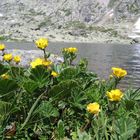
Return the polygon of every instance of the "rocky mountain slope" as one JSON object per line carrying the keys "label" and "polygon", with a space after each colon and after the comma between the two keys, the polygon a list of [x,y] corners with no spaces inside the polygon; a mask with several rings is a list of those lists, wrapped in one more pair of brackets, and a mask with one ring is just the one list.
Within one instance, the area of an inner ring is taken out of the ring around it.
{"label": "rocky mountain slope", "polygon": [[0,35],[1,33],[0,39],[9,39],[26,40],[30,41],[37,38],[41,36],[47,36],[50,40],[55,41],[66,41],[64,40],[73,41],[77,40],[80,41],[94,41],[98,42],[99,40],[94,37],[99,37],[100,39],[103,34],[107,37],[102,40],[107,40],[110,36],[114,37],[127,38],[127,28],[125,22],[130,27],[129,25],[133,25],[133,22],[139,17],[140,9],[140,1],[138,0],[95,0],[1,0],[0,7]]}

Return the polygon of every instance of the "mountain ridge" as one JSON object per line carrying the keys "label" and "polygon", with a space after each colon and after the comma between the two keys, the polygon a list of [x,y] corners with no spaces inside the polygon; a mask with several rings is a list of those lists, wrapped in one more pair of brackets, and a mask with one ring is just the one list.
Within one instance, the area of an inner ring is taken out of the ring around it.
{"label": "mountain ridge", "polygon": [[[0,14],[1,14],[0,18],[1,22],[0,24],[1,28],[0,30],[0,34],[5,36],[9,36],[9,38],[22,38],[28,41],[28,38],[32,39],[37,37],[42,36],[52,30],[58,30],[62,29],[67,30],[71,29],[75,30],[84,29],[82,30],[88,29],[85,27],[96,26],[101,26],[113,24],[117,24],[121,22],[130,22],[134,23],[139,16],[140,10],[140,4],[139,0],[123,0],[123,2],[120,0],[105,0],[107,1],[99,0],[44,0],[1,0],[0,7]],[[75,33],[70,33],[70,35],[73,34],[75,35]],[[82,34],[81,31],[78,35]],[[51,36],[52,40],[54,35]],[[83,31],[86,32],[88,31]]]}

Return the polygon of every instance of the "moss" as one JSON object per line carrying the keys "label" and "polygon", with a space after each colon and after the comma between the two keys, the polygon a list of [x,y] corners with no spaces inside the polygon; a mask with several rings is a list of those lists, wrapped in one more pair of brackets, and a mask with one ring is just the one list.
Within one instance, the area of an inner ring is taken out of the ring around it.
{"label": "moss", "polygon": [[38,28],[44,27],[52,24],[52,22],[50,18],[46,18],[45,20],[38,25]]}
{"label": "moss", "polygon": [[0,41],[7,40],[9,38],[5,36],[0,36]]}
{"label": "moss", "polygon": [[71,9],[63,9],[63,11],[65,14],[65,16],[68,16],[72,14]]}
{"label": "moss", "polygon": [[71,28],[82,29],[86,29],[86,27],[85,23],[78,21],[71,21],[67,23],[66,22],[65,28],[70,28],[73,27]]}

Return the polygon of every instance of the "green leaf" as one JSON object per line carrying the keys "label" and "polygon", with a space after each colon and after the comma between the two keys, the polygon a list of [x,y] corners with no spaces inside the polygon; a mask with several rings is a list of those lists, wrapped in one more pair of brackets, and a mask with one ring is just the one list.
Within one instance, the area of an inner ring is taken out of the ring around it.
{"label": "green leaf", "polygon": [[0,93],[1,95],[6,94],[10,92],[15,91],[18,87],[17,83],[15,81],[7,79],[0,79]]}
{"label": "green leaf", "polygon": [[127,110],[130,110],[134,109],[135,103],[135,101],[131,100],[125,100],[125,105]]}
{"label": "green leaf", "polygon": [[[85,131],[83,132],[78,129],[77,129],[77,138],[75,140],[93,140],[93,139],[90,134],[89,134]],[[74,139],[73,139],[74,140]]]}
{"label": "green leaf", "polygon": [[81,90],[77,91],[79,90],[74,90],[72,94],[71,95],[72,98],[69,98],[69,103],[73,106],[80,109],[85,109],[85,106],[81,103],[85,103],[87,99],[87,97],[83,95],[85,95],[85,93],[80,91]]}
{"label": "green leaf", "polygon": [[71,79],[75,78],[78,73],[78,69],[71,67],[67,67],[69,68],[66,68],[60,73],[59,78],[60,81],[65,80]]}
{"label": "green leaf", "polygon": [[108,138],[109,133],[109,129],[112,129],[110,128],[111,126],[109,124],[109,120],[106,115],[106,113],[101,107],[101,110],[100,110],[98,118],[95,117],[93,120],[91,126],[92,124],[93,133],[94,131],[93,139],[97,139],[102,140],[103,139],[107,140]]}
{"label": "green leaf", "polygon": [[6,117],[10,112],[11,110],[11,106],[13,106],[9,103],[8,102],[0,101],[0,126],[2,124]]}
{"label": "green leaf", "polygon": [[136,131],[137,127],[136,121],[132,118],[128,118],[127,116],[122,116],[120,119],[116,120],[115,125],[115,131],[116,131],[119,138],[119,139],[124,140],[126,140],[133,137],[133,135]]}
{"label": "green leaf", "polygon": [[18,80],[19,82],[24,74],[24,68],[20,67],[21,66],[17,67],[12,66],[10,70],[11,74],[11,75],[13,78]]}
{"label": "green leaf", "polygon": [[140,101],[140,88],[136,90],[132,93],[131,92],[132,96],[131,94],[132,99],[136,101]]}
{"label": "green leaf", "polygon": [[100,91],[100,86],[95,84],[93,85],[87,89],[85,91],[86,96],[90,102],[90,100],[93,102],[97,102],[101,100],[102,95]]}
{"label": "green leaf", "polygon": [[74,80],[68,80],[60,82],[58,85],[53,86],[51,90],[49,91],[48,96],[50,97],[54,97],[56,100],[56,98],[59,99],[57,98],[62,99],[67,98],[71,96],[71,94],[73,91],[74,90],[77,88],[80,88],[79,84]]}
{"label": "green leaf", "polygon": [[0,75],[5,74],[9,69],[4,66],[5,65],[0,64]]}
{"label": "green leaf", "polygon": [[88,63],[87,59],[86,58],[82,58],[84,59],[81,59],[78,65],[81,70],[84,71],[87,69]]}
{"label": "green leaf", "polygon": [[53,107],[52,103],[48,102],[49,101],[45,101],[41,103],[37,109],[36,108],[35,115],[37,113],[38,114],[42,117],[46,117],[47,118],[51,117],[55,117],[59,116],[59,112],[58,112],[57,108]]}
{"label": "green leaf", "polygon": [[64,138],[65,134],[65,129],[64,124],[62,120],[59,120],[58,124],[57,125],[57,138],[58,140],[62,140]]}
{"label": "green leaf", "polygon": [[140,101],[140,89],[135,90],[131,89],[130,89],[126,91],[124,95],[124,103],[127,110],[131,110],[134,109],[134,108],[139,101]]}
{"label": "green leaf", "polygon": [[79,78],[79,82],[81,86],[82,86],[84,90],[88,88],[94,84],[94,82],[98,80],[97,75],[95,73],[91,72],[86,72],[82,71],[78,73],[80,74],[77,75],[77,78]]}
{"label": "green leaf", "polygon": [[140,89],[135,90],[131,89],[127,90],[127,92],[125,94],[125,98],[126,100],[139,101],[140,99]]}
{"label": "green leaf", "polygon": [[38,87],[37,83],[31,80],[27,81],[23,84],[24,89],[29,93],[33,93]]}
{"label": "green leaf", "polygon": [[61,72],[63,67],[61,66],[63,65],[57,64],[52,66],[54,67],[53,68],[55,72],[60,73]]}
{"label": "green leaf", "polygon": [[38,84],[39,88],[41,88],[48,84],[49,80],[49,78],[50,74],[48,72],[45,67],[41,66],[37,66],[37,67],[32,69],[31,72],[30,79],[34,81]]}

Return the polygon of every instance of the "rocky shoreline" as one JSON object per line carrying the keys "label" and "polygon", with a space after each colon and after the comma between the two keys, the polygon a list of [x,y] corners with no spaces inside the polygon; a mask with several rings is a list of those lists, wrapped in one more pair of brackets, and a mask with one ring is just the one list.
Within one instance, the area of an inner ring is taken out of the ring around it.
{"label": "rocky shoreline", "polygon": [[[46,32],[42,31],[32,31],[26,34],[26,31],[21,33],[16,33],[16,32],[11,35],[5,35],[5,34],[0,38],[2,38],[1,41],[22,41],[27,41],[32,42],[37,39],[41,37],[47,38],[49,41],[54,42],[76,42],[93,43],[112,43],[125,44],[129,44],[134,40],[128,37],[128,33],[125,32],[125,30],[117,29],[120,31],[115,30],[111,28],[98,27],[97,25],[96,30],[92,30],[78,29],[77,30],[71,29],[72,30],[58,29],[50,30]],[[102,30],[104,31],[98,31],[97,32],[98,28]]]}
{"label": "rocky shoreline", "polygon": [[[31,62],[35,60],[37,58],[43,58],[43,52],[40,50],[21,50],[14,49],[10,50],[5,50],[5,53],[12,53],[13,56],[17,56],[17,55],[21,57],[21,63],[20,61],[19,65],[25,67],[29,67]],[[50,54],[50,57],[47,59],[49,60],[55,64],[56,64],[60,63],[64,61],[62,57],[55,54]],[[0,60],[1,62],[3,58],[1,54],[0,56]],[[13,64],[15,65],[14,62]]]}

